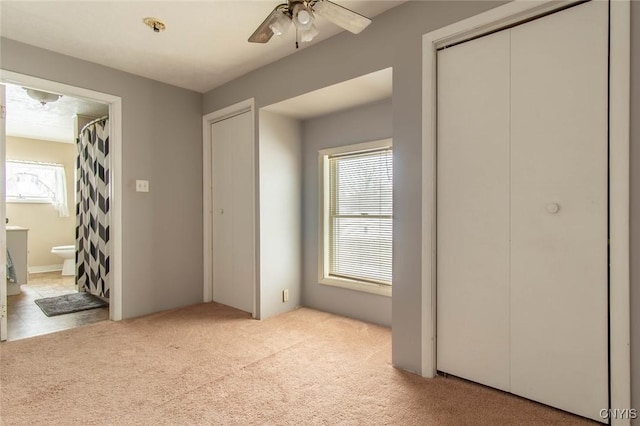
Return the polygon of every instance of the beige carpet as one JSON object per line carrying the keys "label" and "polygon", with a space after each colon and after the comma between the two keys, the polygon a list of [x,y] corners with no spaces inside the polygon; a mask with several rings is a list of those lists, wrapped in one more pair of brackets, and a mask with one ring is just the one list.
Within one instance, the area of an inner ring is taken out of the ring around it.
{"label": "beige carpet", "polygon": [[116,323],[105,322],[0,345],[0,417],[5,425],[68,425],[72,424],[143,425],[169,424],[174,425],[414,425],[589,424],[584,420],[520,398],[457,379],[426,379],[391,367],[391,337],[389,329],[305,308],[264,321],[251,320],[245,313],[217,304],[204,304]]}

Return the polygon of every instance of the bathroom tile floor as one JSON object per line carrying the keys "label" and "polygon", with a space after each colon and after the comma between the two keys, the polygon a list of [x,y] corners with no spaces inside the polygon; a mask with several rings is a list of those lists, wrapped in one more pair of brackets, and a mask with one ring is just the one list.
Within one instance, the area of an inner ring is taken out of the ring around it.
{"label": "bathroom tile floor", "polygon": [[34,300],[42,298],[58,296],[75,292],[75,277],[71,276],[63,277],[60,272],[29,274],[29,283],[21,285],[21,293],[13,296],[8,296],[8,336],[8,340],[15,340],[55,332],[109,319],[109,308],[107,307],[51,317],[47,317],[35,303]]}

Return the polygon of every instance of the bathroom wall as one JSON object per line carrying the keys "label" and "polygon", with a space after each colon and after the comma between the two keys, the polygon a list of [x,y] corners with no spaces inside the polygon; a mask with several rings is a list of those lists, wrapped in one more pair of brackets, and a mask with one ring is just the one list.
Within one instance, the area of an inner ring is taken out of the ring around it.
{"label": "bathroom wall", "polygon": [[[79,135],[81,130],[83,129],[85,125],[99,118],[100,117],[91,117],[83,115],[78,114],[76,115],[75,115],[73,120],[74,126],[74,135]],[[107,111],[108,113],[108,109],[107,107]],[[109,114],[104,114],[107,115]]]}
{"label": "bathroom wall", "polygon": [[9,224],[29,228],[28,238],[29,252],[28,264],[29,272],[40,272],[61,269],[62,261],[59,256],[49,253],[53,246],[74,244],[75,238],[74,175],[76,150],[74,143],[64,143],[6,136],[6,160],[24,160],[57,163],[64,165],[67,184],[67,201],[70,215],[66,217],[60,217],[57,210],[50,204],[18,203],[7,203],[6,212],[9,219]]}

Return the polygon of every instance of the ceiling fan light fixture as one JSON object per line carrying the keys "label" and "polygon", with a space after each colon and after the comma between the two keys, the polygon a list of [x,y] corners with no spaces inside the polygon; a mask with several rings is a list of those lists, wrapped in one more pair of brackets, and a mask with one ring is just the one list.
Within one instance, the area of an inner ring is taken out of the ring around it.
{"label": "ceiling fan light fixture", "polygon": [[296,27],[301,31],[308,30],[312,27],[314,20],[313,14],[309,8],[305,6],[302,2],[296,2],[293,6],[292,11],[292,15],[293,21]]}
{"label": "ceiling fan light fixture", "polygon": [[269,25],[269,27],[273,33],[278,36],[283,36],[288,30],[291,24],[291,18],[281,10],[278,10],[276,14],[275,20]]}
{"label": "ceiling fan light fixture", "polygon": [[34,89],[24,88],[28,96],[33,99],[39,102],[43,107],[48,103],[58,101],[62,96],[62,95],[36,90]]}
{"label": "ceiling fan light fixture", "polygon": [[313,23],[308,30],[301,30],[300,33],[300,41],[303,42],[309,42],[313,40],[319,33],[319,32]]}
{"label": "ceiling fan light fixture", "polygon": [[296,16],[296,18],[298,22],[301,26],[306,26],[307,24],[308,26],[311,21],[311,15],[308,11],[304,10],[300,10]]}
{"label": "ceiling fan light fixture", "polygon": [[[274,35],[283,36],[293,20],[297,32],[302,38],[302,42],[309,42],[318,35],[318,30],[314,25],[316,17],[316,13],[320,16],[345,29],[355,34],[360,33],[371,23],[371,19],[356,12],[339,5],[328,0],[289,0],[276,6],[248,39],[252,43],[267,43]],[[298,38],[296,38],[296,49],[298,46]]]}
{"label": "ceiling fan light fixture", "polygon": [[358,13],[336,4],[328,0],[317,0],[313,6],[313,11],[324,18],[345,29],[352,33],[357,34],[364,30],[371,22],[372,20]]}

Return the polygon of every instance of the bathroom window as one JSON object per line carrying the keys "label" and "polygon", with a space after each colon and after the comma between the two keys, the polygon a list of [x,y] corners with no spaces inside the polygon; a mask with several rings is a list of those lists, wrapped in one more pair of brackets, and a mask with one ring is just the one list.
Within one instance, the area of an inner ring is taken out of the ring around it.
{"label": "bathroom window", "polygon": [[392,274],[392,180],[393,170],[392,140],[385,140],[365,143],[320,151],[321,183],[321,227],[319,270],[320,283],[385,295],[391,295]]}
{"label": "bathroom window", "polygon": [[68,216],[66,179],[64,166],[60,164],[41,163],[12,160],[6,160],[6,201],[16,203],[48,203],[53,205],[61,217]]}

